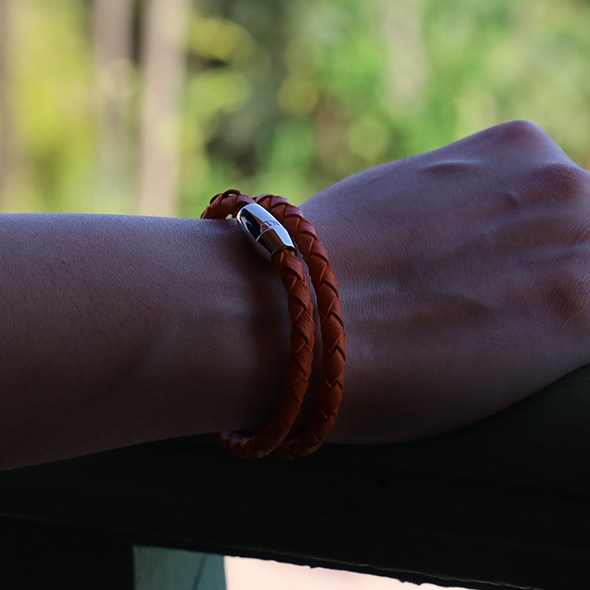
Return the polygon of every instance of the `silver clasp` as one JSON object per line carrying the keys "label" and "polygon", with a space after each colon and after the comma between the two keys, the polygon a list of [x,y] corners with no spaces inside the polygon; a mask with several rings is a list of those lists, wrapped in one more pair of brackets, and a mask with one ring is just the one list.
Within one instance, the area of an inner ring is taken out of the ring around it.
{"label": "silver clasp", "polygon": [[288,248],[295,249],[293,243],[289,234],[282,224],[263,207],[255,203],[244,206],[240,209],[237,215],[237,219],[240,226],[255,242],[260,247],[256,248],[265,255],[269,260],[275,252],[282,248]]}

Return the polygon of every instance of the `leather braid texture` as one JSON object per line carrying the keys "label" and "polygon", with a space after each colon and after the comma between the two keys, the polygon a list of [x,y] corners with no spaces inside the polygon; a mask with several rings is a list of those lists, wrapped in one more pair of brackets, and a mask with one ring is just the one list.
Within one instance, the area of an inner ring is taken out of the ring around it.
{"label": "leather braid texture", "polygon": [[334,426],[342,396],[346,355],[345,350],[345,337],[341,303],[339,298],[335,275],[330,265],[325,247],[319,239],[314,228],[303,216],[300,210],[282,197],[268,194],[256,197],[256,202],[267,210],[284,225],[296,244],[309,270],[309,274],[316,294],[318,311],[322,336],[322,376],[319,388],[318,402],[305,429],[294,438],[287,438],[275,451],[280,457],[288,459],[303,457],[319,449]]}
{"label": "leather braid texture", "polygon": [[[218,432],[218,438],[222,445],[232,453],[243,458],[261,458],[276,449],[285,439],[291,430],[300,410],[307,388],[313,360],[314,332],[315,328],[311,295],[302,264],[292,249],[281,249],[272,258],[272,264],[280,272],[282,282],[288,292],[288,305],[292,326],[290,337],[291,350],[283,394],[278,401],[275,412],[266,424],[253,436],[248,436],[236,431]],[[233,189],[215,196],[200,218],[207,219],[224,219],[230,215],[235,216],[240,208],[255,201]]]}

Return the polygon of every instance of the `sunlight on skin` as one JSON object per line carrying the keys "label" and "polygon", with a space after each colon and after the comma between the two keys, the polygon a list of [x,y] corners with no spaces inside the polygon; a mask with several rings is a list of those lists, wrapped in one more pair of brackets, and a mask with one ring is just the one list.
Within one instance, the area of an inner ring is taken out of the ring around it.
{"label": "sunlight on skin", "polygon": [[[283,590],[327,590],[411,590],[415,589],[426,590],[440,590],[439,586],[428,584],[417,585],[409,583],[404,583],[393,579],[351,572],[309,567],[271,561],[233,557],[225,557],[225,569],[227,590],[275,590],[279,588]],[[461,590],[456,588],[449,588],[445,590]]]}

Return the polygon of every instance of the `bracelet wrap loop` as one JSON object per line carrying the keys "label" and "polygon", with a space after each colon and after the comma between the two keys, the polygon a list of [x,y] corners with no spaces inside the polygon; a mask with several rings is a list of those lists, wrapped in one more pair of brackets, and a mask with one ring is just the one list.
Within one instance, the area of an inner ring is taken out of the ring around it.
{"label": "bracelet wrap loop", "polygon": [[317,401],[309,422],[303,431],[293,438],[286,439],[274,452],[283,458],[290,459],[304,457],[320,448],[326,437],[334,427],[342,397],[346,356],[343,314],[334,271],[331,267],[326,249],[320,240],[312,224],[307,221],[300,210],[283,197],[269,194],[258,196],[256,201],[268,210],[284,225],[296,244],[307,266],[317,300],[317,309],[320,321],[322,344],[322,372]]}
{"label": "bracelet wrap loop", "polygon": [[[287,291],[289,312],[292,325],[290,338],[291,349],[283,393],[277,403],[275,412],[264,426],[251,437],[235,431],[217,433],[222,445],[235,455],[246,458],[260,458],[274,451],[280,457],[290,459],[304,457],[318,449],[334,426],[342,396],[345,356],[345,339],[341,307],[334,274],[329,263],[327,254],[314,229],[304,218],[300,210],[281,197],[270,195],[263,195],[254,200],[236,190],[229,190],[214,197],[202,215],[203,219],[224,219],[231,215],[238,218],[241,227],[255,242],[258,248],[280,272],[283,285]],[[291,236],[309,268],[309,272],[317,297],[322,337],[322,373],[317,402],[309,422],[296,437],[287,438],[299,413],[307,389],[312,366],[315,328],[311,295],[302,264],[297,256]]]}

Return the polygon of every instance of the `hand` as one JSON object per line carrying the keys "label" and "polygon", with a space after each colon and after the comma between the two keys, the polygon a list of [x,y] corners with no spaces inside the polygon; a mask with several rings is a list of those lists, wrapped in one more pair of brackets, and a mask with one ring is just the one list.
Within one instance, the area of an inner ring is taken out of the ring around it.
{"label": "hand", "polygon": [[590,174],[573,163],[541,129],[529,122],[515,121],[494,127],[432,152],[383,165],[347,178],[316,195],[301,207],[328,249],[341,294],[347,337],[347,363],[343,401],[336,426],[328,442],[383,443],[425,437],[473,423],[517,402],[587,362],[590,358]]}

